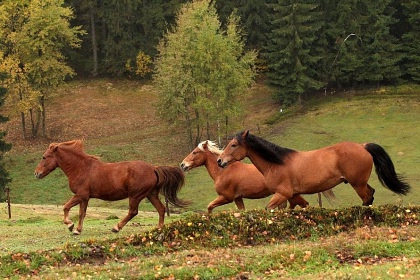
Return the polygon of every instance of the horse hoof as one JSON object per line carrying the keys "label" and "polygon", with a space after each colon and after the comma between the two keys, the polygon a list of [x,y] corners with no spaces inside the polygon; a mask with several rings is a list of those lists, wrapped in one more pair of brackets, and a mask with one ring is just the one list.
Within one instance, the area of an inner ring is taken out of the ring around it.
{"label": "horse hoof", "polygon": [[73,233],[73,235],[79,235],[82,233],[77,230],[74,230]]}
{"label": "horse hoof", "polygon": [[68,228],[70,232],[72,232],[74,227],[74,224],[70,224],[72,225],[68,225]]}
{"label": "horse hoof", "polygon": [[113,227],[111,231],[115,233],[118,233],[119,231],[119,229],[115,227],[114,228]]}

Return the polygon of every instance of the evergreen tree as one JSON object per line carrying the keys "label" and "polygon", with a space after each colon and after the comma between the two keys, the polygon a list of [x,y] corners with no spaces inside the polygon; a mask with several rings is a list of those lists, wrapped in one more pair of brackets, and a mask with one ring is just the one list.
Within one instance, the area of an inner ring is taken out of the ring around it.
{"label": "evergreen tree", "polygon": [[404,62],[405,72],[411,80],[420,83],[420,22],[420,2],[416,0],[407,0],[402,2],[404,14],[405,14],[407,18],[407,22],[409,23],[407,32],[402,36],[404,44],[404,49],[406,56]]}
{"label": "evergreen tree", "polygon": [[269,82],[277,89],[276,98],[284,104],[289,105],[297,101],[301,102],[301,98],[304,93],[319,89],[324,84],[317,79],[315,66],[321,57],[314,49],[317,31],[321,28],[321,24],[319,20],[319,15],[315,12],[317,5],[309,3],[312,1],[290,0],[278,0],[276,4],[270,5],[272,9],[272,30],[268,36],[268,41],[266,49],[266,56],[268,63],[269,75],[268,73]]}
{"label": "evergreen tree", "polygon": [[[3,138],[5,137],[6,133],[7,132],[1,131],[0,132],[0,201],[3,201],[4,194],[5,192],[4,191],[8,183],[12,181],[9,177],[9,174],[6,169],[3,161],[4,153],[10,150],[12,146],[11,144],[5,142]],[[0,107],[2,107],[3,106],[6,95],[6,88],[0,86]],[[0,123],[4,123],[8,121],[8,118],[2,115],[0,115]],[[0,73],[0,85],[2,84],[5,78],[5,74],[4,73]]]}
{"label": "evergreen tree", "polygon": [[355,79],[357,81],[369,84],[379,85],[382,83],[393,83],[398,82],[402,74],[399,68],[399,63],[401,59],[401,47],[396,38],[391,35],[390,30],[390,26],[396,22],[393,16],[395,11],[390,5],[391,0],[377,0],[375,1],[362,1],[361,11],[364,17],[362,24],[362,39],[363,45],[362,50],[363,56],[361,59],[363,62],[359,68],[355,68],[356,75]]}
{"label": "evergreen tree", "polygon": [[[346,87],[356,87],[367,85],[398,81],[401,72],[398,66],[401,59],[400,46],[397,42],[395,37],[391,35],[390,28],[395,22],[393,15],[395,11],[390,4],[390,0],[367,1],[357,0],[350,1],[338,1],[335,8],[332,8],[327,26],[329,40],[334,58],[331,64],[327,77],[331,86]],[[327,61],[331,61],[331,57]]]}

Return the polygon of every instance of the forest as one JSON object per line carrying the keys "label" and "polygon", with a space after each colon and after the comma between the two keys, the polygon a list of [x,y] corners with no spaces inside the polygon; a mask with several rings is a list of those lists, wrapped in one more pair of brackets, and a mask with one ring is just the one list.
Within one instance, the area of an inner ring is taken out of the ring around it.
{"label": "forest", "polygon": [[[259,51],[259,70],[268,73],[273,85],[305,93],[325,87],[350,87],[396,83],[402,80],[420,81],[418,65],[419,55],[419,12],[420,4],[414,0],[380,0],[376,1],[362,0],[343,1],[335,0],[261,0],[249,1],[227,0],[225,1],[214,1],[220,21],[224,25],[233,11],[239,17],[247,49],[254,49]],[[165,32],[173,28],[180,5],[191,1],[173,0],[156,0],[96,1],[66,0],[65,3],[74,9],[73,26],[80,26],[87,32],[82,38],[81,49],[67,50],[69,63],[79,76],[103,75],[108,76],[134,76],[136,56],[141,52],[153,58],[157,55],[156,47]]]}

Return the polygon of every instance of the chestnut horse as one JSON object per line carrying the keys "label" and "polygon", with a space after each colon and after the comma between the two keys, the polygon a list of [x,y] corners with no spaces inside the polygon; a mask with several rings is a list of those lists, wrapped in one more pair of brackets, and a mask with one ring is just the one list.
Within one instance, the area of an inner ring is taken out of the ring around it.
{"label": "chestnut horse", "polygon": [[[89,199],[96,198],[108,201],[114,201],[129,198],[129,213],[111,230],[118,233],[138,212],[139,203],[146,197],[158,211],[159,217],[158,227],[162,226],[164,222],[165,207],[159,199],[160,191],[172,205],[180,207],[185,207],[188,203],[177,198],[177,193],[184,184],[184,174],[179,167],[161,166],[156,167],[142,161],[130,161],[111,163],[101,162],[98,157],[86,154],[83,149],[83,143],[80,139],[61,143],[52,143],[44,153],[40,162],[35,170],[36,178],[42,179],[59,166],[68,178],[70,190],[75,194],[64,206],[64,222],[73,233],[77,235],[81,233]],[[69,210],[80,203],[78,227],[73,231],[74,225],[69,218]]]}
{"label": "chestnut horse", "polygon": [[[216,207],[230,203],[234,201],[239,210],[245,210],[243,198],[254,199],[264,198],[273,195],[264,182],[264,177],[253,164],[248,164],[241,162],[233,162],[228,168],[224,169],[218,166],[217,162],[217,158],[222,152],[214,142],[208,140],[200,143],[182,162],[180,166],[184,171],[188,171],[194,168],[204,165],[215,184],[214,186],[216,191],[219,196],[207,205],[208,214],[211,214],[212,210]],[[297,205],[303,208],[307,206],[308,202],[301,196],[297,196],[289,199],[290,207],[292,209]],[[334,194],[331,189],[324,193],[328,200],[335,198]]]}
{"label": "chestnut horse", "polygon": [[362,200],[364,206],[372,205],[374,199],[373,195],[375,191],[368,183],[369,178],[374,164],[380,183],[395,193],[405,195],[411,190],[409,184],[403,181],[397,173],[389,156],[382,147],[374,143],[360,144],[349,142],[344,142],[316,150],[304,152],[281,147],[269,142],[262,138],[250,134],[248,130],[237,134],[228,144],[217,160],[220,167],[225,167],[230,163],[241,160],[248,157],[251,161],[265,177],[265,181],[268,187],[274,194],[267,206],[268,209],[272,209],[286,200],[302,194],[310,194],[327,190],[343,182],[351,185]]}

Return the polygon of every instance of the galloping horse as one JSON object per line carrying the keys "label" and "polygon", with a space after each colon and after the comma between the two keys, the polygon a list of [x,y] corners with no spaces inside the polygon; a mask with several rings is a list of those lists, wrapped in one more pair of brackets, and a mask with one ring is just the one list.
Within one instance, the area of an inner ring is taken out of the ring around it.
{"label": "galloping horse", "polygon": [[219,166],[224,167],[231,163],[248,157],[264,176],[267,186],[274,194],[267,206],[268,209],[272,209],[286,200],[302,194],[309,194],[328,190],[343,182],[351,185],[362,200],[364,206],[372,205],[374,199],[373,195],[375,191],[368,183],[369,178],[374,164],[380,183],[395,193],[406,195],[410,189],[410,185],[402,180],[396,172],[390,157],[382,147],[374,143],[360,144],[349,142],[344,142],[316,150],[304,152],[281,147],[249,133],[249,131],[237,133],[217,159]]}
{"label": "galloping horse", "polygon": [[[264,177],[253,164],[246,164],[242,162],[233,162],[229,167],[224,169],[218,166],[217,162],[217,158],[222,152],[214,142],[208,140],[200,143],[182,162],[180,166],[185,171],[204,165],[215,184],[215,189],[219,196],[207,205],[208,214],[211,214],[212,210],[217,207],[234,201],[239,210],[245,209],[243,198],[254,199],[258,199],[267,197],[273,195],[264,183]],[[308,202],[301,196],[297,196],[289,199],[290,207],[292,210],[297,205],[303,208],[307,206]],[[335,197],[331,189],[324,193],[328,200]]]}
{"label": "galloping horse", "polygon": [[[88,155],[83,151],[83,143],[80,139],[61,143],[52,143],[44,153],[40,162],[35,170],[36,178],[42,179],[59,166],[68,178],[70,190],[75,194],[64,206],[64,222],[73,233],[77,235],[81,233],[89,199],[94,198],[110,201],[120,200],[129,197],[129,213],[111,230],[118,233],[132,218],[138,214],[138,204],[146,197],[158,211],[159,217],[158,227],[162,226],[164,222],[165,207],[159,199],[159,193],[162,192],[168,201],[175,206],[184,207],[188,203],[177,198],[177,194],[184,183],[184,174],[179,167],[161,166],[156,167],[142,161],[130,161],[111,163],[102,162],[96,156]],[[80,203],[78,227],[73,232],[74,224],[69,218],[69,210]]]}

